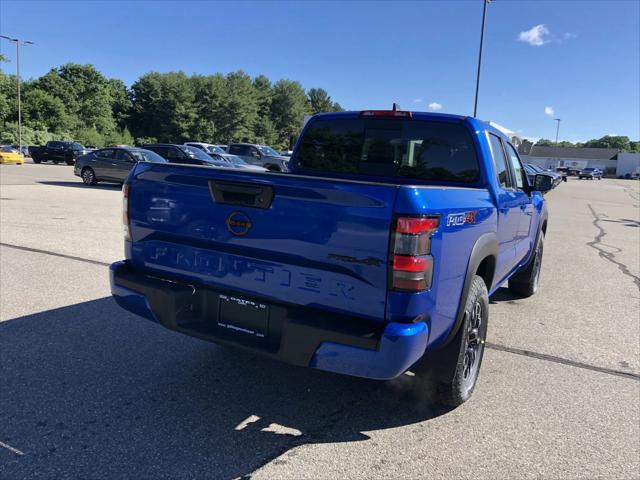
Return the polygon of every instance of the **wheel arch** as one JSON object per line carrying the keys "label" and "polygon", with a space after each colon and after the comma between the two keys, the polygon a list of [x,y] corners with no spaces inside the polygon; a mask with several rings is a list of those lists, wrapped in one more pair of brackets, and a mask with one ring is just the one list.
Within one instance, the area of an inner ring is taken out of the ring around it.
{"label": "wheel arch", "polygon": [[495,273],[495,269],[498,252],[498,243],[496,234],[493,232],[489,232],[480,236],[476,241],[471,251],[468,262],[462,291],[460,297],[457,315],[453,327],[442,344],[443,347],[449,344],[458,332],[464,316],[465,300],[467,298],[473,277],[476,275],[480,276],[484,281],[488,291],[492,288]]}

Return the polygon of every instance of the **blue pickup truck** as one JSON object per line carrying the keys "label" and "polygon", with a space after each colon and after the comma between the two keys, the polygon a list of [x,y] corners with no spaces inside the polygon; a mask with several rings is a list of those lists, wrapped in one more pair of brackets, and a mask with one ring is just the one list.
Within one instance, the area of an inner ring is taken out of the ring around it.
{"label": "blue pickup truck", "polygon": [[112,295],[121,307],[173,330],[213,342],[236,347],[294,364],[338,373],[384,380],[396,378],[408,370],[428,379],[444,405],[457,406],[469,398],[475,386],[483,355],[489,308],[488,296],[506,282],[513,293],[527,297],[537,291],[548,213],[542,193],[552,188],[553,177],[540,173],[530,185],[518,155],[508,138],[485,122],[470,117],[391,110],[317,114],[307,122],[293,152],[288,173],[242,171],[156,163],[137,163],[123,187],[124,199],[125,260],[110,265]]}

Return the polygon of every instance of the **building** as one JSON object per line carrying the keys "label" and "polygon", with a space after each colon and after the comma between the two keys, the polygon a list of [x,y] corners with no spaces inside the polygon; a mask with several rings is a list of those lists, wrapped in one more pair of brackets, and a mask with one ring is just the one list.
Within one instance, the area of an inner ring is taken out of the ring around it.
{"label": "building", "polygon": [[527,152],[520,149],[523,162],[537,165],[545,169],[555,169],[559,167],[570,167],[574,169],[581,169],[591,167],[602,169],[608,176],[624,177],[640,170],[640,153],[633,153],[621,152],[616,149],[600,148],[566,147],[535,146],[535,145]]}

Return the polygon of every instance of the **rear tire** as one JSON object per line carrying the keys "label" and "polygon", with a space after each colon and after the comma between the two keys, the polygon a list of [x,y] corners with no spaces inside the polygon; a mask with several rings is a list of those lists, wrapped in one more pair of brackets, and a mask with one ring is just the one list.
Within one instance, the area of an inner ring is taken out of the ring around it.
{"label": "rear tire", "polygon": [[544,232],[540,231],[536,245],[534,255],[531,259],[529,264],[525,269],[511,277],[508,284],[509,291],[514,294],[523,297],[529,297],[536,293],[538,289],[543,253],[544,239]]}
{"label": "rear tire", "polygon": [[66,160],[65,163],[70,166],[74,165],[74,161],[72,160]]}
{"label": "rear tire", "polygon": [[85,167],[81,172],[81,176],[82,180],[85,185],[90,186],[94,185],[98,182],[97,181],[94,171],[89,167]]}
{"label": "rear tire", "polygon": [[463,321],[457,333],[452,342],[459,345],[454,374],[452,379],[447,381],[437,381],[436,386],[439,403],[454,408],[467,401],[473,393],[478,378],[483,356],[487,331],[489,306],[488,294],[485,282],[481,277],[474,275],[466,301]]}

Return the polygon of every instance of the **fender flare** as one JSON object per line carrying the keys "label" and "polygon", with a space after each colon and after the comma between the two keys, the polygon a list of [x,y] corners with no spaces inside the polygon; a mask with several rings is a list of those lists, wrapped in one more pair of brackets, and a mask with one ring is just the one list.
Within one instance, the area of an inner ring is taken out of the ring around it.
{"label": "fender flare", "polygon": [[498,252],[498,244],[497,237],[495,232],[487,232],[479,237],[476,241],[471,251],[468,262],[458,310],[454,324],[444,341],[433,351],[425,353],[425,359],[428,365],[433,365],[434,369],[432,372],[436,379],[443,381],[448,380],[453,377],[459,352],[459,345],[452,341],[457,335],[460,329],[464,316],[464,312],[466,304],[466,299],[468,295],[472,280],[482,261],[486,258],[490,256],[497,258]]}
{"label": "fender flare", "polygon": [[[497,259],[498,253],[498,241],[495,232],[487,232],[480,236],[476,241],[471,251],[468,262],[466,272],[463,288],[461,293],[458,311],[455,322],[453,327],[441,345],[444,347],[449,344],[458,332],[464,316],[464,310],[468,293],[470,288],[471,282],[482,261],[487,257],[492,256]],[[491,288],[490,284],[487,289]]]}

